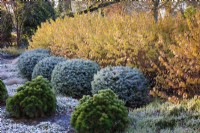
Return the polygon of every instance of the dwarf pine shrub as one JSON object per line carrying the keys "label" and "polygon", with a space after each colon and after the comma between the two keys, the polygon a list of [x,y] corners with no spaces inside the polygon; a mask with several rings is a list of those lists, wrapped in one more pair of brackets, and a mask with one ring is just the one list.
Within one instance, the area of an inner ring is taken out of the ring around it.
{"label": "dwarf pine shrub", "polygon": [[2,80],[0,80],[0,103],[6,102],[5,101],[8,96],[6,87]]}
{"label": "dwarf pine shrub", "polygon": [[126,127],[129,121],[128,116],[128,111],[124,105],[123,101],[118,99],[116,94],[112,91],[112,90],[109,89],[105,90],[100,90],[97,94],[93,95],[93,97],[88,96],[84,96],[80,101],[80,104],[76,107],[74,112],[73,112],[71,120],[71,124],[77,132],[82,133],[110,133],[119,132],[123,131]]}
{"label": "dwarf pine shrub", "polygon": [[28,118],[32,118],[48,116],[54,113],[56,109],[56,100],[55,95],[52,90],[52,88],[48,80],[42,77],[43,76],[38,76],[38,77],[32,80],[33,81],[26,82],[24,86],[22,86],[17,89],[17,93],[12,97],[9,97],[6,102],[6,109],[10,116],[18,118],[24,117]]}

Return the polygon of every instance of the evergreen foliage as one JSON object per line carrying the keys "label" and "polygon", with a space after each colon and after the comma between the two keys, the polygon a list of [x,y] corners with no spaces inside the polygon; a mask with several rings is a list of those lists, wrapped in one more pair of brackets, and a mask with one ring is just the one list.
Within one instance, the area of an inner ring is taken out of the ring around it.
{"label": "evergreen foliage", "polygon": [[55,112],[56,108],[56,100],[55,95],[52,91],[51,85],[50,85],[49,81],[41,76],[38,76],[38,77],[28,82],[23,86],[22,86],[17,89],[17,93],[12,97],[9,97],[6,102],[6,109],[8,112],[10,116],[18,118],[26,117],[27,118],[31,118],[42,117],[50,115]]}
{"label": "evergreen foliage", "polygon": [[43,59],[37,63],[33,70],[32,77],[32,79],[35,78],[40,75],[44,77],[45,78],[47,78],[50,82],[51,80],[51,75],[54,68],[57,64],[61,62],[66,61],[66,59],[61,57],[60,57],[50,56],[52,57],[48,57]]}
{"label": "evergreen foliage", "polygon": [[4,102],[5,102],[5,101],[8,96],[7,90],[5,85],[1,79],[0,82],[0,104]]}
{"label": "evergreen foliage", "polygon": [[104,68],[97,72],[98,73],[94,75],[94,79],[92,82],[92,89],[93,93],[96,93],[103,88],[108,88],[114,91],[119,97],[120,98],[124,100],[127,106],[134,107],[139,107],[147,102],[148,96],[148,88],[147,81],[144,76],[139,70],[134,68],[135,69],[133,69],[129,67],[118,66],[114,67],[108,67]]}
{"label": "evergreen foliage", "polygon": [[91,82],[93,79],[94,74],[100,69],[99,65],[93,61],[81,59],[71,59],[73,60],[68,60],[60,63],[55,67],[52,73],[52,80],[51,78],[52,85],[56,93],[77,98],[81,98],[84,94],[85,95],[91,94]]}
{"label": "evergreen foliage", "polygon": [[72,128],[73,126],[77,132],[82,133],[108,133],[121,132],[126,128],[129,121],[128,116],[128,111],[124,105],[123,101],[119,100],[113,91],[109,89],[105,90],[100,91],[92,97],[88,96],[84,96],[80,101],[80,103],[75,109],[75,110],[72,115],[71,122]]}
{"label": "evergreen foliage", "polygon": [[42,54],[44,53],[36,53],[32,52],[34,53],[26,53],[19,57],[18,64],[17,64],[21,74],[26,78],[30,80],[31,80],[33,70],[35,66],[38,62],[44,58],[49,57],[50,55],[46,53]]}
{"label": "evergreen foliage", "polygon": [[157,132],[162,133],[198,133],[200,129],[199,124],[200,126],[200,99],[196,98],[194,98],[190,100],[185,100],[181,102],[178,104],[174,104],[170,102],[164,102],[158,99],[145,107],[136,109],[132,111],[130,111],[129,116],[131,120],[131,124],[129,126],[126,131],[128,133],[133,133],[131,132],[138,133],[150,133],[148,132],[155,133]]}
{"label": "evergreen foliage", "polygon": [[7,46],[4,44],[8,44],[7,45],[11,43],[11,36],[12,28],[12,24],[11,20],[12,22],[11,14],[10,14],[0,5],[1,10],[1,14],[0,29],[1,29],[0,32],[0,48],[5,47],[3,46]]}

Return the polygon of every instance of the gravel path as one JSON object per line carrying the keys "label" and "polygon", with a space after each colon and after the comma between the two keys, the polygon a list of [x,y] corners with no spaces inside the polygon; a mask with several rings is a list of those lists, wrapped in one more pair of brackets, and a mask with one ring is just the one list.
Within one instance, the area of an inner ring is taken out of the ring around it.
{"label": "gravel path", "polygon": [[[43,118],[31,120],[23,119],[17,119],[9,118],[5,110],[5,106],[1,105],[0,106],[0,133],[74,133],[74,130],[71,128],[70,123],[71,112],[72,112],[74,108],[78,103],[78,101],[69,97],[67,97],[57,96],[57,107],[56,114],[53,116],[47,118]],[[19,71],[16,64],[17,62],[17,58],[11,59],[4,59],[2,55],[0,55],[0,78],[6,85],[8,92],[9,96],[13,96],[16,92],[16,89],[20,86],[24,84],[27,80],[22,77],[19,73]]]}

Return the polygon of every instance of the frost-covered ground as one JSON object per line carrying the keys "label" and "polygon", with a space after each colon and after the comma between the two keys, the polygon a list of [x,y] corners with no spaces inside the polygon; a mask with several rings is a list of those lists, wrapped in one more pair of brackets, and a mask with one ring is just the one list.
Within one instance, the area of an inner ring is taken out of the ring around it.
{"label": "frost-covered ground", "polygon": [[[57,107],[56,114],[50,117],[31,120],[23,119],[17,119],[9,118],[5,110],[5,106],[4,105],[0,105],[0,133],[74,133],[74,132],[70,125],[70,121],[71,113],[76,105],[78,104],[78,101],[74,99],[67,97],[57,96]],[[25,83],[27,80],[22,77],[19,73],[16,63],[17,63],[17,58],[8,60],[9,59],[4,59],[0,56],[0,78],[6,85],[8,92],[9,96],[13,96],[15,93],[17,88]]]}

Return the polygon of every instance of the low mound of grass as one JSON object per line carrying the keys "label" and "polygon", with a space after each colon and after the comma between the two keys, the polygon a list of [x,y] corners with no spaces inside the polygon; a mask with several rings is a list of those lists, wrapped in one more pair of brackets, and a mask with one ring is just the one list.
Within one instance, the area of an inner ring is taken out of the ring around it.
{"label": "low mound of grass", "polygon": [[127,130],[126,133],[174,133],[199,133],[200,131],[200,126],[199,128],[200,122],[200,99],[196,98],[194,98],[194,99],[186,101],[184,101],[179,104],[175,104],[167,102],[164,103],[159,100],[157,100],[153,102],[145,107],[141,108],[131,111],[129,115],[131,119],[131,124]]}
{"label": "low mound of grass", "polygon": [[0,53],[7,54],[9,54],[11,56],[18,56],[24,52],[26,50],[22,48],[18,48],[13,46],[14,47],[5,47],[0,49]]}

